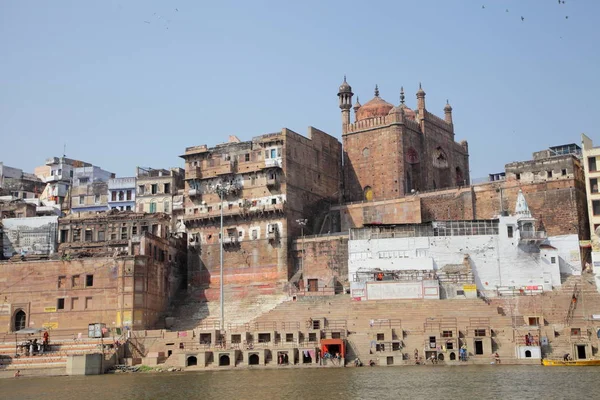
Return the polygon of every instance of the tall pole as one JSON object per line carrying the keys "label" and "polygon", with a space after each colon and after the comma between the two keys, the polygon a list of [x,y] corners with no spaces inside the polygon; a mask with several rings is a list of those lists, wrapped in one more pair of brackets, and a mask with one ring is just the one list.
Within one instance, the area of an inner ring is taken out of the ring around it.
{"label": "tall pole", "polygon": [[220,188],[219,192],[220,198],[221,207],[220,212],[220,259],[220,322],[220,328],[222,332],[225,326],[224,321],[224,295],[223,272],[223,242],[224,238],[223,227],[223,188]]}

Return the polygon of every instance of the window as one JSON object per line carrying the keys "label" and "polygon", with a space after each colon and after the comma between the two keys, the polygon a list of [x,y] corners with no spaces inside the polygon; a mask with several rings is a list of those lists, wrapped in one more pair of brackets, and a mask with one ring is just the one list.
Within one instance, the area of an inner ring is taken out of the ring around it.
{"label": "window", "polygon": [[596,215],[600,215],[600,200],[593,200],[592,202],[593,214]]}
{"label": "window", "polygon": [[456,293],[457,296],[464,296],[465,294],[464,290],[457,290]]}
{"label": "window", "polygon": [[249,162],[250,160],[250,155],[251,154],[247,153],[245,155],[245,162]]}
{"label": "window", "polygon": [[72,297],[71,300],[71,310],[75,310],[78,309],[79,303],[79,298],[77,297]]}
{"label": "window", "polygon": [[443,331],[442,333],[442,337],[447,338],[452,338],[453,336],[453,332],[451,331]]}
{"label": "window", "polygon": [[77,288],[80,287],[80,275],[73,275],[72,278],[72,286],[73,288]]}
{"label": "window", "polygon": [[252,239],[255,240],[258,238],[258,230],[254,229],[253,231],[252,229]]}
{"label": "window", "polygon": [[588,161],[589,169],[590,172],[595,172],[597,171],[596,164],[596,157],[588,157]]}
{"label": "window", "polygon": [[134,225],[132,227],[132,235],[137,235],[137,227],[138,226]]}
{"label": "window", "polygon": [[548,171],[547,172],[547,178],[552,178],[553,174],[554,173],[550,170]]}
{"label": "window", "polygon": [[126,198],[127,200],[131,200],[132,198],[132,190],[127,190],[126,193]]}
{"label": "window", "polygon": [[127,240],[128,236],[127,227],[122,227],[121,230],[121,240]]}
{"label": "window", "polygon": [[92,297],[86,297],[85,300],[85,309],[92,309],[93,307],[93,302]]}
{"label": "window", "polygon": [[89,182],[89,178],[87,177],[82,177],[80,178],[79,179],[79,183],[80,185],[85,184],[87,184]]}
{"label": "window", "polygon": [[562,176],[566,176],[567,175],[567,171],[566,169],[562,169],[561,174]]}
{"label": "window", "polygon": [[158,190],[158,185],[156,184],[152,184],[151,187],[151,193],[153,194],[157,194]]}
{"label": "window", "polygon": [[65,299],[63,298],[58,298],[57,301],[57,309],[60,310],[64,310],[65,306]]}
{"label": "window", "polygon": [[115,233],[111,233],[110,241],[111,240],[117,240],[117,234]]}
{"label": "window", "polygon": [[478,337],[482,337],[486,336],[486,330],[484,329],[475,329],[474,332],[474,336]]}
{"label": "window", "polygon": [[94,276],[93,274],[89,274],[87,275],[86,276],[86,287],[92,287],[94,282]]}
{"label": "window", "polygon": [[164,204],[164,210],[162,210],[166,213],[169,213],[170,211],[170,203],[167,201],[165,201]]}
{"label": "window", "polygon": [[516,179],[519,180],[521,179],[521,174],[520,173],[516,173]]}
{"label": "window", "polygon": [[91,229],[87,229],[86,228],[85,233],[84,241],[89,242],[93,241],[93,231]]}
{"label": "window", "polygon": [[59,289],[64,288],[66,288],[66,284],[67,280],[66,281],[66,276],[59,276],[58,279],[58,287]]}
{"label": "window", "polygon": [[84,195],[80,195],[79,198],[79,204],[81,205],[85,203],[85,197]]}
{"label": "window", "polygon": [[144,189],[145,189],[144,185],[139,185],[138,188],[138,195],[144,195]]}
{"label": "window", "polygon": [[243,231],[238,231],[238,237],[241,238],[243,237]]}
{"label": "window", "polygon": [[129,211],[131,211],[131,206],[126,206],[126,210]]}
{"label": "window", "polygon": [[60,243],[66,243],[68,239],[68,233],[69,231],[65,229],[64,229],[60,231]]}
{"label": "window", "polygon": [[507,226],[508,237],[511,238],[513,237],[513,226]]}
{"label": "window", "polygon": [[149,212],[151,213],[155,213],[156,211],[156,203],[151,201],[150,206]]}
{"label": "window", "polygon": [[268,159],[269,158],[269,154],[270,154],[268,150],[266,150],[265,153],[265,159]]}
{"label": "window", "polygon": [[170,192],[170,183],[165,183],[164,186],[164,192],[165,194],[169,194]]}
{"label": "window", "polygon": [[80,241],[81,239],[81,229],[74,229],[73,232],[73,241],[76,242]]}
{"label": "window", "polygon": [[590,189],[591,193],[598,193],[598,179],[596,178],[592,178],[588,181],[590,181]]}
{"label": "window", "polygon": [[104,241],[105,239],[105,232],[103,231],[98,231],[97,234],[97,240],[100,241]]}
{"label": "window", "polygon": [[276,158],[277,156],[277,150],[275,149],[271,149],[270,158]]}
{"label": "window", "polygon": [[94,198],[94,202],[97,203],[95,204],[100,203],[101,199],[100,195],[95,195]]}
{"label": "window", "polygon": [[277,202],[276,198],[272,198],[274,199],[271,199],[271,204],[277,204]]}
{"label": "window", "polygon": [[556,257],[551,257],[551,264],[555,264],[556,262]]}

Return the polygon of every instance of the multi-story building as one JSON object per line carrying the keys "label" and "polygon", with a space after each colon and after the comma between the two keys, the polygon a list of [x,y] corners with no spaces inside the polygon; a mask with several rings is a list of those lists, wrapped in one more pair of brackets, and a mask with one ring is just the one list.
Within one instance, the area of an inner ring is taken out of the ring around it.
{"label": "multi-story building", "polygon": [[228,143],[209,148],[205,145],[186,148],[184,156],[186,176],[185,222],[192,247],[188,259],[189,282],[191,289],[219,283],[220,257],[220,216],[223,215],[224,283],[228,285],[259,285],[274,288],[280,283],[287,281],[294,271],[292,259],[288,250],[291,238],[304,230],[309,232],[323,221],[315,218],[325,201],[337,203],[340,195],[341,159],[341,145],[337,139],[310,126],[307,138],[285,128],[280,132],[259,136],[244,142],[232,135]]}
{"label": "multi-story building", "polygon": [[594,147],[592,139],[582,133],[582,146],[583,150],[582,154],[584,170],[587,199],[587,208],[589,221],[591,248],[591,258],[592,266],[596,279],[596,284],[600,291],[600,193],[598,184],[600,180],[600,147]]}
{"label": "multi-story building", "polygon": [[136,210],[135,204],[136,186],[136,177],[123,177],[121,178],[111,178],[108,182],[108,205],[110,209],[116,209],[124,211]]}
{"label": "multi-story building", "polygon": [[71,192],[71,212],[98,212],[108,210],[108,196],[107,181],[115,176],[115,174],[104,170],[96,166],[91,166],[87,167],[79,167],[74,169],[73,182]]}
{"label": "multi-story building", "polygon": [[16,199],[25,199],[38,198],[44,189],[45,185],[37,176],[28,173],[24,173],[21,169],[9,167],[0,162],[0,188],[7,194]]}
{"label": "multi-story building", "polygon": [[[345,79],[338,91],[339,105],[342,112],[342,136],[344,148],[344,170],[345,200],[350,202],[366,200],[373,201],[397,198],[418,191],[423,191],[468,185],[470,182],[468,145],[466,141],[456,143],[452,114],[452,107],[447,103],[444,109],[444,118],[437,117],[425,108],[425,93],[420,84],[416,94],[417,106],[414,111],[405,104],[404,89],[400,90],[400,104],[395,106],[381,99],[377,85],[374,98],[362,106],[358,101],[352,106],[352,89]],[[354,110],[355,122],[350,122],[350,109]]]}
{"label": "multi-story building", "polygon": [[29,260],[0,263],[0,289],[4,299],[0,315],[0,332],[9,332],[26,327],[46,327],[58,330],[79,330],[86,332],[89,323],[102,323],[109,327],[130,327],[134,329],[151,328],[164,317],[168,304],[185,278],[185,239],[172,236],[169,231],[170,217],[162,213],[151,214],[125,213],[116,212],[82,217],[73,215],[60,219],[59,248],[60,259],[30,262]]}
{"label": "multi-story building", "polygon": [[46,160],[45,165],[38,167],[34,170],[34,174],[44,181],[46,184],[44,191],[40,197],[42,201],[48,202],[48,205],[53,204],[60,206],[62,210],[69,210],[71,205],[69,197],[71,188],[73,184],[74,169],[84,167],[92,167],[92,164],[68,158],[64,157],[52,157]]}
{"label": "multi-story building", "polygon": [[177,195],[178,190],[183,188],[184,170],[180,168],[162,169],[143,168],[138,167],[136,172],[137,186],[137,190],[135,195],[136,209],[139,212],[153,213],[160,212],[171,215],[173,211],[173,196]]}

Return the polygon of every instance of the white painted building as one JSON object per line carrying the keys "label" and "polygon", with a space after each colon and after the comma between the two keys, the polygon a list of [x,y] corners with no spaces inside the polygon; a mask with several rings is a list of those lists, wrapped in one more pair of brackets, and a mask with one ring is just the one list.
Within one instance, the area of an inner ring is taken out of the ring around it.
{"label": "white painted building", "polygon": [[[444,271],[444,267],[463,264],[472,273],[477,290],[489,297],[521,293],[534,294],[561,286],[561,272],[572,275],[581,275],[581,262],[579,258],[579,245],[577,235],[567,235],[547,238],[545,232],[536,230],[536,221],[531,215],[523,194],[519,192],[515,216],[499,216],[496,220],[476,221],[439,221],[428,224],[354,229],[350,231],[348,272],[353,296],[362,300],[388,298],[435,298],[430,280],[431,275],[437,280],[439,274]],[[377,293],[375,283],[386,283],[385,291],[389,294]],[[472,285],[466,284],[465,289],[476,290]],[[396,286],[394,290],[388,289],[389,285]],[[421,286],[421,293],[415,288]]]}

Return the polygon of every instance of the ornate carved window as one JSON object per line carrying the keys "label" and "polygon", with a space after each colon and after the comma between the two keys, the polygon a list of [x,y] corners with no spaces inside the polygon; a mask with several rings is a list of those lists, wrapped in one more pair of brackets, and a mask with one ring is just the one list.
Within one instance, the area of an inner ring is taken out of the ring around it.
{"label": "ornate carved window", "polygon": [[419,163],[419,155],[417,151],[413,148],[411,147],[407,150],[406,159],[409,164],[414,164]]}

